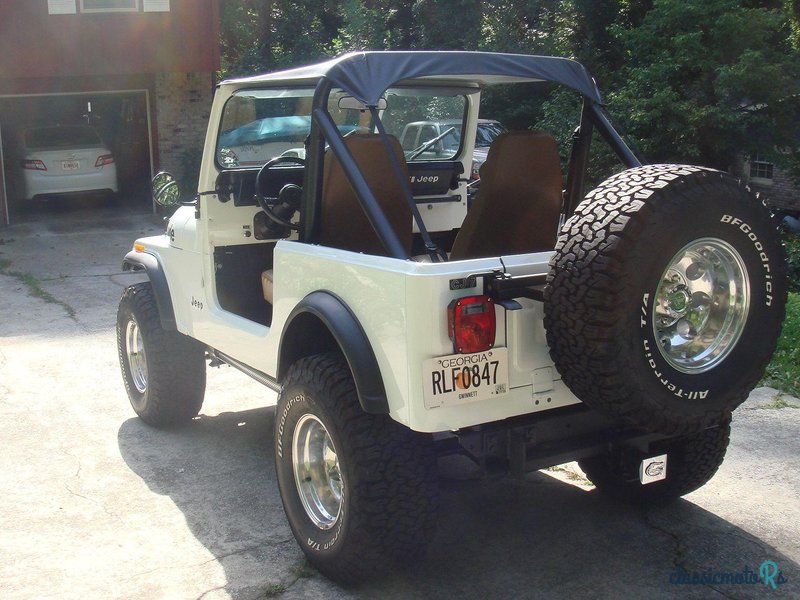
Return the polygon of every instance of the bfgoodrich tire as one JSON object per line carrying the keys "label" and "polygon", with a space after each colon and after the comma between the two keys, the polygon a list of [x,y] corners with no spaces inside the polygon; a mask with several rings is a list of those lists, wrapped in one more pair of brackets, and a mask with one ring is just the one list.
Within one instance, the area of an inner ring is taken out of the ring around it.
{"label": "bfgoodrich tire", "polygon": [[551,355],[566,384],[586,404],[646,429],[674,435],[698,432],[726,421],[731,411],[743,401],[759,379],[774,350],[784,313],[786,292],[784,255],[776,234],[776,227],[765,205],[727,174],[694,166],[652,165],[624,171],[606,181],[588,195],[562,230],[553,259],[545,293],[545,323]]}
{"label": "bfgoodrich tire", "polygon": [[116,330],[118,352],[124,383],[133,409],[142,420],[153,427],[164,428],[182,425],[197,416],[202,405],[206,385],[205,349],[202,344],[176,331],[165,330],[161,326],[157,305],[149,281],[127,287],[124,291],[118,308]]}
{"label": "bfgoodrich tire", "polygon": [[729,443],[730,425],[728,421],[721,426],[704,430],[698,433],[667,440],[652,445],[648,455],[667,454],[667,475],[665,479],[644,485],[640,483],[638,471],[639,460],[631,460],[621,451],[610,451],[606,455],[579,460],[579,465],[599,491],[620,500],[636,504],[657,504],[666,503],[700,488],[711,479],[722,463]]}
{"label": "bfgoodrich tire", "polygon": [[276,409],[275,458],[280,493],[289,523],[296,539],[312,565],[329,578],[343,584],[354,584],[383,572],[395,562],[421,556],[433,532],[438,508],[438,486],[435,456],[430,438],[399,425],[385,415],[366,414],[360,407],[352,377],[344,359],[334,353],[302,358],[289,369]]}

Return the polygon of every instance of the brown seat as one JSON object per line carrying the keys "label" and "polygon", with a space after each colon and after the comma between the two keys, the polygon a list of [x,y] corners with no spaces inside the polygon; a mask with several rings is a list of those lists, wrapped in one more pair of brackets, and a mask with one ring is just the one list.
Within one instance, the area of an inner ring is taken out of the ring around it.
{"label": "brown seat", "polygon": [[502,134],[493,141],[486,160],[480,170],[480,187],[474,202],[454,241],[450,259],[455,260],[541,251],[554,249],[562,200],[562,177],[559,154],[553,137],[547,133],[532,131],[515,131]]}
{"label": "brown seat", "polygon": [[[336,157],[331,151],[325,155],[321,224],[319,243],[331,247],[377,255],[386,255],[386,251],[368,220]],[[398,182],[386,153],[383,143],[377,135],[362,134],[345,137],[345,144],[353,155],[370,188],[406,250],[410,253],[412,238],[412,215],[401,186]],[[273,303],[274,273],[270,268],[262,273],[262,289],[264,298],[268,303]],[[408,170],[401,146],[395,136],[389,136],[389,141],[397,156],[404,175],[408,178]]]}
{"label": "brown seat", "polygon": [[[377,255],[387,255],[386,251],[366,216],[336,156],[330,150],[325,156],[319,243],[331,247]],[[357,134],[347,136],[344,141],[392,227],[406,250],[410,253],[412,238],[412,215],[401,184],[396,177],[382,140],[377,134]],[[408,178],[408,171],[403,152],[398,140],[393,135],[388,137],[405,177]]]}

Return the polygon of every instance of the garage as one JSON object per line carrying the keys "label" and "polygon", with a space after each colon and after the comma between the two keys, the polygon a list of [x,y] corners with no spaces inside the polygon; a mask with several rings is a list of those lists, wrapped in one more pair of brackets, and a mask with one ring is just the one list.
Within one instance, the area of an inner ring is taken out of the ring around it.
{"label": "garage", "polygon": [[[0,134],[2,141],[3,173],[5,205],[1,214],[7,223],[34,218],[49,211],[79,207],[83,208],[102,207],[112,203],[124,209],[145,209],[150,206],[148,187],[154,164],[149,90],[145,89],[129,90],[0,96]],[[111,151],[116,169],[118,190],[117,195],[73,194],[66,196],[41,196],[32,201],[25,201],[22,159],[22,141],[26,131],[40,127],[69,126],[77,124],[90,125],[97,133],[105,146]]]}
{"label": "garage", "polygon": [[[90,219],[101,211],[152,211],[148,187],[152,173],[167,169],[188,186],[196,182],[195,164],[202,150],[215,82],[215,74],[219,67],[219,0],[47,0],[6,2],[0,2],[0,23],[9,24],[0,36],[0,226],[23,221],[43,220],[74,207],[92,211]],[[94,156],[59,157],[55,151],[42,158],[19,156],[26,129],[43,126],[53,129],[33,135],[36,143],[59,138],[59,148],[70,147],[65,141],[78,130],[85,132]],[[71,183],[84,179],[74,190],[113,189],[106,184],[116,176],[118,194],[113,202],[74,196],[57,196],[33,202],[21,202],[21,188],[48,193],[53,190],[51,178],[58,178],[70,171]],[[95,188],[100,179],[104,186]]]}

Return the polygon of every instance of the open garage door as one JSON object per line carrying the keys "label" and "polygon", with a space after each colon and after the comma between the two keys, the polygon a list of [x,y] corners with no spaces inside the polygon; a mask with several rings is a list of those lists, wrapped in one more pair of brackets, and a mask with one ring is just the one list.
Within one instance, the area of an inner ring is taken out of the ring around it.
{"label": "open garage door", "polygon": [[0,122],[0,226],[9,224],[9,220],[7,196],[5,178],[3,147],[2,125]]}
{"label": "open garage door", "polygon": [[[5,206],[10,222],[29,215],[35,219],[44,199],[50,204],[60,203],[68,207],[70,202],[78,202],[84,208],[80,194],[67,197],[45,196],[34,201],[26,200],[23,160],[23,138],[31,128],[88,124],[96,130],[104,144],[113,154],[118,186],[117,203],[121,208],[142,209],[150,207],[149,184],[153,169],[151,121],[147,89],[126,91],[69,93],[50,95],[0,96],[0,129],[2,136],[3,173],[5,181]],[[92,199],[98,207],[103,204]]]}

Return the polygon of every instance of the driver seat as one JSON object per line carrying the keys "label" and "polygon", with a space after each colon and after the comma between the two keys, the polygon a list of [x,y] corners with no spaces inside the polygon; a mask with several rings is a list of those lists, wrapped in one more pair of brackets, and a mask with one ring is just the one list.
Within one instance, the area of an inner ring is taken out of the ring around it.
{"label": "driver seat", "polygon": [[[320,230],[317,242],[325,246],[386,257],[386,252],[365,214],[338,160],[333,152],[328,151],[325,156]],[[343,139],[383,212],[410,256],[412,243],[412,215],[402,186],[396,177],[382,140],[377,134],[352,134]],[[262,288],[264,299],[272,305],[274,296],[274,272],[271,268],[262,273]],[[395,136],[389,135],[389,140],[406,179],[409,175],[402,147]]]}
{"label": "driver seat", "polygon": [[548,133],[536,131],[513,131],[501,134],[492,142],[486,160],[480,170],[480,185],[473,205],[465,218],[453,244],[450,259],[457,260],[552,250],[555,245],[563,199],[560,157],[554,138]]}
{"label": "driver seat", "polygon": [[[333,152],[329,151],[325,155],[320,226],[317,243],[335,248],[375,255],[386,256],[386,251],[361,206],[355,192],[350,184],[338,159]],[[344,143],[352,155],[381,209],[409,255],[412,243],[412,213],[405,196],[403,185],[398,181],[383,142],[378,134],[352,134],[344,138]],[[408,169],[401,145],[395,136],[387,135],[388,139],[407,182],[409,176]]]}

